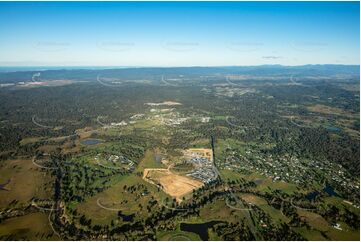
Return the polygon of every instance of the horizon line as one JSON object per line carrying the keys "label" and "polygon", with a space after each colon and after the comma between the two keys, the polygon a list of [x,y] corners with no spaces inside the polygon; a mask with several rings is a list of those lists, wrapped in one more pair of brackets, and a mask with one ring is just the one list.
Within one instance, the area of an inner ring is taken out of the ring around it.
{"label": "horizon line", "polygon": [[295,65],[273,64],[269,64],[247,65],[193,65],[181,66],[183,65],[175,66],[166,66],[162,65],[158,66],[144,65],[137,66],[137,65],[126,66],[116,65],[0,65],[0,68],[18,68],[47,67],[62,67],[66,68],[77,67],[90,67],[88,68],[94,67],[98,68],[102,67],[109,68],[192,68],[197,67],[201,68],[214,67],[251,67],[274,66],[291,67],[312,66],[324,66],[328,65],[351,66],[360,66],[360,63],[356,64],[336,63],[321,63],[317,64],[303,64]]}

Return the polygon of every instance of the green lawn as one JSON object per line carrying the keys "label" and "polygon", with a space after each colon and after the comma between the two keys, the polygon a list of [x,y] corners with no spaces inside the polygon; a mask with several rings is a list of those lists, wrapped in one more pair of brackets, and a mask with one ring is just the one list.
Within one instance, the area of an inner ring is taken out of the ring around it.
{"label": "green lawn", "polygon": [[199,241],[201,240],[199,236],[197,234],[189,232],[181,231],[180,232],[179,225],[176,231],[160,231],[156,233],[157,240],[162,241],[185,241],[189,240],[194,241]]}

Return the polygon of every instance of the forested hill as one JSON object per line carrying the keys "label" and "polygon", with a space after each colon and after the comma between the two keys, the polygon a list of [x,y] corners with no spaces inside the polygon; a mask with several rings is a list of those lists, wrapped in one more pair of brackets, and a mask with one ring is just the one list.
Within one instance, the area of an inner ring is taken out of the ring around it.
{"label": "forested hill", "polygon": [[0,68],[0,83],[11,83],[32,80],[33,74],[41,73],[41,80],[54,80],[65,79],[77,81],[95,81],[98,75],[109,77],[126,78],[131,79],[150,78],[158,79],[163,75],[177,75],[198,76],[202,75],[206,76],[213,75],[250,75],[254,76],[275,75],[306,75],[310,76],[337,75],[348,75],[355,77],[360,75],[360,69],[359,65],[315,65],[293,66],[271,65],[262,65],[260,66],[237,66],[215,67],[163,67],[165,68],[155,67],[123,68],[105,69],[91,68],[86,69],[79,67],[74,67],[75,69],[68,67],[63,69],[48,67],[50,70],[44,70],[44,67],[40,68],[34,67],[34,70],[22,71],[12,71],[17,69],[9,66],[9,68],[3,67]]}

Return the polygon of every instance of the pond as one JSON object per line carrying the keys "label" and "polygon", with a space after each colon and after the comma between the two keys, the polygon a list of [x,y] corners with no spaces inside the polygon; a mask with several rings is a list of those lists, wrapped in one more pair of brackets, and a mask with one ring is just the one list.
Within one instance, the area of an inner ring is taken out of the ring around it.
{"label": "pond", "polygon": [[219,223],[222,223],[222,221],[210,221],[210,222],[194,224],[190,223],[181,223],[180,226],[181,231],[190,232],[192,232],[198,234],[200,238],[204,241],[208,241],[209,238],[208,233],[208,229]]}
{"label": "pond", "polygon": [[[323,190],[322,191],[326,193],[330,196],[340,196],[334,191],[333,187],[328,184],[323,188]],[[315,200],[315,198],[321,193],[317,191],[313,191],[311,192],[306,195],[306,199],[308,199],[310,201]]]}
{"label": "pond", "polygon": [[325,192],[329,195],[332,196],[340,196],[334,191],[333,187],[327,184],[325,188],[322,190]]}
{"label": "pond", "polygon": [[333,132],[337,132],[341,131],[341,129],[337,127],[331,126],[325,126],[326,129]]}
{"label": "pond", "polygon": [[83,140],[82,139],[81,144],[86,145],[94,145],[98,144],[103,142],[102,141],[98,139],[85,139],[87,140]]}
{"label": "pond", "polygon": [[154,157],[157,162],[161,162],[162,158],[162,155],[160,154],[155,154],[155,157]]}
{"label": "pond", "polygon": [[132,222],[135,215],[135,214],[126,215],[121,213],[123,212],[119,211],[118,214],[119,217],[122,217],[123,221],[126,222]]}

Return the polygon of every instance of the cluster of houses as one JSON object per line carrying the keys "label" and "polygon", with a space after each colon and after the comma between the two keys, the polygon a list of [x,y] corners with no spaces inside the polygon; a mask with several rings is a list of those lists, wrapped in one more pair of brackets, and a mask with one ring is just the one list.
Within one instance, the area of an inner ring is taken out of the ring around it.
{"label": "cluster of houses", "polygon": [[[181,124],[187,121],[195,118],[195,117],[185,117],[180,113],[175,110],[175,108],[152,108],[148,111],[152,114],[147,116],[144,114],[136,114],[130,117],[131,121],[129,121],[129,124],[132,124],[136,122],[135,120],[145,119],[146,120],[155,119],[159,120],[161,124],[169,126],[176,126]],[[210,117],[196,117],[196,119],[197,120],[203,123],[207,123],[210,121]],[[114,126],[123,126],[127,125],[127,123],[123,122],[117,125],[113,124],[111,125]],[[148,103],[146,105],[154,106],[158,106],[161,104]]]}
{"label": "cluster of houses", "polygon": [[[103,159],[109,163],[110,163],[115,166],[117,166],[120,164],[125,166],[124,168],[127,170],[132,171],[135,169],[136,165],[133,161],[121,155],[110,155],[110,156],[103,158]],[[99,160],[100,156],[100,154],[99,154],[94,158],[97,160]]]}
{"label": "cluster of houses", "polygon": [[201,122],[204,123],[208,123],[210,121],[210,117],[201,117]]}
{"label": "cluster of houses", "polygon": [[216,96],[224,96],[228,97],[241,96],[247,93],[252,93],[256,92],[256,90],[251,88],[239,88],[232,86],[230,87],[216,87],[215,90]]}
{"label": "cluster of houses", "polygon": [[215,180],[218,176],[216,171],[212,163],[208,158],[201,157],[199,158],[193,158],[189,161],[195,164],[197,164],[195,169],[185,175],[201,181],[206,184],[207,184]]}
{"label": "cluster of houses", "polygon": [[358,194],[359,188],[359,184],[341,165],[325,160],[320,160],[304,159],[291,156],[274,156],[271,154],[262,154],[254,150],[252,151],[247,149],[244,153],[236,149],[227,148],[225,152],[226,158],[222,165],[221,163],[219,168],[243,172],[256,172],[267,177],[271,177],[273,181],[280,181],[292,183],[308,187],[311,181],[322,182],[325,178],[329,177],[331,183],[337,185],[337,189],[346,190],[352,193]]}
{"label": "cluster of houses", "polygon": [[193,178],[201,181],[206,184],[207,184],[217,179],[218,175],[217,171],[214,166],[213,162],[210,156],[203,156],[198,154],[200,153],[193,152],[188,158],[188,162],[192,163],[195,167],[192,171],[187,173],[186,175]]}
{"label": "cluster of houses", "polygon": [[113,122],[109,125],[111,126],[126,126],[127,124],[127,122],[123,121],[122,121],[118,123]]}
{"label": "cluster of houses", "polygon": [[160,119],[160,122],[165,125],[170,126],[179,125],[184,122],[190,119],[187,117],[181,117],[183,116],[179,113],[175,111],[172,110],[174,109],[166,109],[169,111],[163,111],[160,113],[154,116],[155,118]]}

